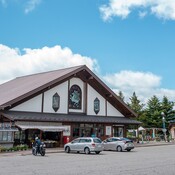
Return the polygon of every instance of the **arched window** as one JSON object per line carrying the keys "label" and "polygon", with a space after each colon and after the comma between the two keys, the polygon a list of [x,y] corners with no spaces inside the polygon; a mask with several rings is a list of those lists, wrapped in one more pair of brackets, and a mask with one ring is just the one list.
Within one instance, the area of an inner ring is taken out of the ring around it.
{"label": "arched window", "polygon": [[77,85],[72,85],[69,91],[69,108],[72,109],[81,109],[82,97],[82,93],[81,88]]}

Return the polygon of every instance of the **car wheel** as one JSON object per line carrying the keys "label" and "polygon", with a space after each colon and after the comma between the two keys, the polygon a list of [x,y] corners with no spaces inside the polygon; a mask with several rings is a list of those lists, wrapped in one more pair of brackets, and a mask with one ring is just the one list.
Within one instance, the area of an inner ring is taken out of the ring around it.
{"label": "car wheel", "polygon": [[90,149],[86,147],[84,150],[85,154],[90,154]]}
{"label": "car wheel", "polygon": [[69,153],[70,151],[70,147],[68,145],[65,149],[66,153]]}
{"label": "car wheel", "polygon": [[122,152],[122,147],[121,146],[117,146],[117,149],[115,149],[119,152]]}
{"label": "car wheel", "polygon": [[132,150],[130,149],[127,150],[128,152]]}
{"label": "car wheel", "polygon": [[96,154],[99,154],[101,152],[99,151],[95,151]]}

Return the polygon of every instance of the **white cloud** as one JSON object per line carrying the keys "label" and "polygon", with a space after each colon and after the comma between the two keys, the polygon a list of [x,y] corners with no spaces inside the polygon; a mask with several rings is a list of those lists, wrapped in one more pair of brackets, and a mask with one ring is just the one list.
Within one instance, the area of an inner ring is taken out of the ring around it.
{"label": "white cloud", "polygon": [[38,4],[39,5],[41,2],[41,0],[28,0],[28,1],[25,8],[25,12],[26,14],[34,10]]}
{"label": "white cloud", "polygon": [[117,86],[124,88],[125,86],[127,89],[128,85],[129,87],[134,89],[138,87],[138,83],[139,84],[139,88],[152,88],[157,87],[161,84],[160,83],[161,78],[151,73],[137,72],[123,70],[123,71],[120,72],[112,75],[107,75],[104,77],[106,81],[112,85]]}
{"label": "white cloud", "polygon": [[7,5],[7,0],[0,0],[0,2],[3,6],[4,7],[8,6]]}
{"label": "white cloud", "polygon": [[[99,8],[103,19],[105,21],[111,20],[114,16],[120,17],[123,19],[127,18],[130,13],[135,10],[139,10],[141,9],[145,11],[143,12],[150,12],[150,14],[154,14],[157,17],[166,20],[175,20],[175,0],[109,0],[109,4],[105,5],[103,5]],[[143,18],[143,14],[142,12],[142,16]]]}
{"label": "white cloud", "polygon": [[21,54],[19,49],[17,48],[8,48],[10,47],[4,45],[0,45],[0,83],[2,83],[9,80],[19,76],[35,73],[53,70],[80,65],[86,65],[92,70],[96,72],[98,71],[98,65],[96,60],[89,57],[83,56],[79,54],[75,54],[68,48],[62,48],[58,45],[53,47],[44,47],[40,49],[34,49],[26,48],[28,49],[23,49],[24,53],[25,54]]}
{"label": "white cloud", "polygon": [[25,1],[21,0],[0,0],[0,5],[1,3],[3,7],[7,7],[9,5],[7,4],[14,3],[20,3],[23,7],[24,5],[24,12],[27,14],[35,9],[42,1],[43,0],[29,0]]}
{"label": "white cloud", "polygon": [[110,74],[103,77],[106,82],[110,85],[116,94],[118,94],[119,91],[122,91],[125,97],[125,99],[127,102],[132,95],[134,91],[140,100],[144,103],[146,103],[148,99],[154,95],[161,99],[164,95],[168,97],[170,101],[171,100],[174,101],[175,97],[175,90],[163,89],[159,86],[161,86],[161,77],[160,77],[149,72],[141,72],[125,71],[121,71],[121,72],[114,74]]}
{"label": "white cloud", "polygon": [[66,47],[61,49],[61,46],[57,45],[53,47],[45,47],[38,49],[34,49],[26,48],[22,50],[22,54],[20,49],[16,48],[11,48],[7,46],[0,44],[0,84],[16,77],[35,73],[42,72],[75,66],[80,65],[86,65],[94,72],[106,82],[106,84],[118,94],[119,91],[122,91],[124,94],[126,102],[132,95],[135,91],[139,99],[145,103],[146,103],[146,100],[155,95],[161,98],[165,95],[171,100],[174,101],[175,97],[175,90],[165,89],[161,88],[161,77],[149,72],[135,72],[126,70],[113,74],[109,74],[105,76],[99,75],[99,66],[97,60],[92,58],[73,53],[71,49]]}

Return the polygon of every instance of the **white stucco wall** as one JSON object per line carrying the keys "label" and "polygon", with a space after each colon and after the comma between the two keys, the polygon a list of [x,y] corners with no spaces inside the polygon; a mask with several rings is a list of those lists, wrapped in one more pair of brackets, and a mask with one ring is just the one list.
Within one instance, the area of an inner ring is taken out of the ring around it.
{"label": "white stucco wall", "polygon": [[120,117],[124,117],[124,115],[123,115],[114,107],[108,102],[107,103],[107,116],[113,116]]}
{"label": "white stucco wall", "polygon": [[36,112],[41,112],[42,100],[42,95],[39,95],[35,97],[15,107],[10,110],[12,111],[21,111]]}
{"label": "white stucco wall", "polygon": [[[82,109],[72,109],[68,109],[68,98],[69,100],[68,93],[68,81],[65,82],[49,90],[44,93],[44,97],[43,112],[48,113],[62,113],[67,114],[69,110],[69,112],[83,113],[87,111],[87,115],[96,115],[106,116],[106,110],[107,112],[107,116],[116,116],[124,117],[121,113],[108,102],[107,103],[107,110],[106,107],[106,100],[94,89],[89,85],[87,85],[87,105],[84,103],[86,103],[85,86],[85,84],[81,79],[77,78],[74,78],[70,79],[70,87],[73,85],[77,85],[81,88],[82,94]],[[13,108],[10,110],[17,111],[40,112],[41,112],[42,106],[42,94],[39,95]],[[54,111],[52,107],[52,101],[53,95],[57,92],[60,97],[60,106],[57,112]],[[94,101],[97,97],[100,101],[100,110],[98,114],[94,113]],[[87,106],[87,110],[86,111],[85,108]]]}
{"label": "white stucco wall", "polygon": [[85,96],[84,92],[84,88],[85,84],[84,83],[81,79],[77,78],[74,78],[70,79],[70,89],[72,85],[77,85],[81,88],[82,94],[82,105],[81,103],[82,109],[69,109],[69,112],[76,112],[81,113],[85,111],[84,106],[84,94]]}
{"label": "white stucco wall", "polygon": [[[105,99],[95,90],[89,85],[87,87],[87,115],[98,115],[104,116],[106,115],[105,108],[106,108],[105,105]],[[98,98],[100,102],[100,110],[98,114],[95,113],[94,110],[94,101],[97,97]]]}
{"label": "white stucco wall", "polygon": [[[68,81],[65,82],[49,90],[44,93],[44,103],[43,112],[52,113],[64,113],[66,114],[67,113],[68,101],[67,103],[68,97]],[[55,93],[59,93],[58,94],[60,97],[60,107],[57,112],[54,111],[52,107],[52,98]]]}

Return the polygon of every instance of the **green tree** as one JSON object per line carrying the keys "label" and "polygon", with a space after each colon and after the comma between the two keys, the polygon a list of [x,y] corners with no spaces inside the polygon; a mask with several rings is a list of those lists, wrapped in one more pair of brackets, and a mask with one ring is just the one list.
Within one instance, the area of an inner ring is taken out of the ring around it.
{"label": "green tree", "polygon": [[175,110],[173,109],[174,105],[174,102],[168,100],[168,99],[165,95],[162,100],[161,107],[161,114],[163,111],[166,123],[167,125],[168,123],[168,122],[175,119]]}
{"label": "green tree", "polygon": [[161,114],[161,103],[157,96],[153,95],[155,96],[151,97],[151,99],[149,99],[147,103],[147,107],[145,111],[146,118],[146,122],[145,124],[146,126],[152,128],[150,127],[161,128],[162,126],[162,118],[160,114]]}
{"label": "green tree", "polygon": [[130,101],[131,102],[127,103],[130,108],[135,112],[138,114],[138,119],[142,113],[142,112],[144,105],[145,104],[142,104],[140,100],[138,98],[135,92],[133,92],[133,94],[130,98],[129,97]]}
{"label": "green tree", "polygon": [[146,106],[142,103],[141,102],[138,98],[135,92],[134,92],[132,96],[128,99],[130,99],[130,102],[126,104],[136,113],[137,113],[138,116],[137,116],[136,120],[140,121],[141,123],[142,121],[142,125],[143,127],[147,126],[145,125],[147,122],[146,113],[145,115],[144,106]]}

